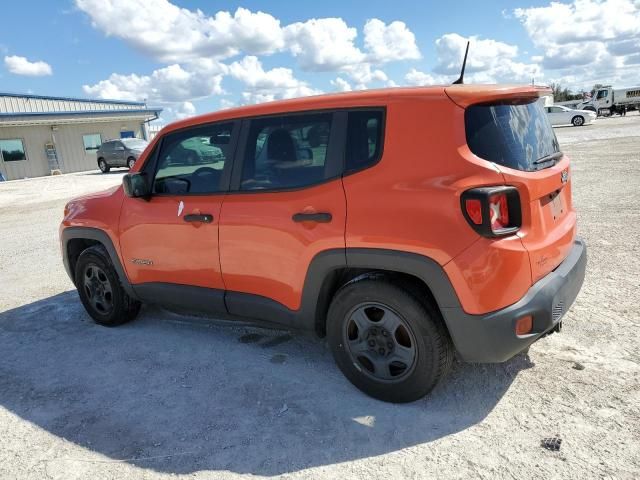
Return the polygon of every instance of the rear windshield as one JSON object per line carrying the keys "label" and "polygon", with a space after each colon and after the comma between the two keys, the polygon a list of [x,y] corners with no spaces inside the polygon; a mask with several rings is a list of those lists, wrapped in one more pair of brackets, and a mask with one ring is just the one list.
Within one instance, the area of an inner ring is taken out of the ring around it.
{"label": "rear windshield", "polygon": [[559,152],[559,144],[546,114],[540,102],[535,101],[526,103],[506,103],[473,105],[467,108],[465,114],[465,123],[467,144],[474,154],[486,160],[515,169],[526,171],[533,171],[552,166],[558,158],[545,161],[540,160]]}

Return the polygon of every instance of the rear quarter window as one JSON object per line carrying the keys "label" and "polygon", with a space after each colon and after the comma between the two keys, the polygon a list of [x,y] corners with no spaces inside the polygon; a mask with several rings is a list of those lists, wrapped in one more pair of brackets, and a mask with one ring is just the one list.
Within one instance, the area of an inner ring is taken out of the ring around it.
{"label": "rear quarter window", "polygon": [[373,110],[362,110],[350,111],[348,115],[347,138],[345,157],[345,172],[348,173],[368,167],[378,162],[382,153],[383,129],[384,118],[382,109],[377,109]]}
{"label": "rear quarter window", "polygon": [[539,101],[527,102],[472,105],[465,110],[465,127],[467,144],[472,152],[479,157],[497,164],[524,171],[533,171],[550,166],[548,163],[534,163],[540,159],[560,151],[560,147],[548,117]]}

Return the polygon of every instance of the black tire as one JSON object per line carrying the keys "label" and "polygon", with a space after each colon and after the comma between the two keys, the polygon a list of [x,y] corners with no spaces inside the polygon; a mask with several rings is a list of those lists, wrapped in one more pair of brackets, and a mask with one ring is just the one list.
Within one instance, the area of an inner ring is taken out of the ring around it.
{"label": "black tire", "polygon": [[[453,347],[437,310],[426,303],[421,302],[402,288],[385,280],[368,278],[349,283],[340,289],[333,298],[327,317],[327,337],[336,363],[346,377],[359,389],[370,396],[387,402],[402,403],[418,400],[430,392],[451,367],[454,355]],[[372,338],[379,342],[379,330],[383,330],[383,342],[391,338],[385,328],[377,327],[389,322],[385,319],[388,314],[401,320],[402,325],[391,333],[393,342],[388,345],[389,349],[383,355],[384,343],[378,353],[378,343],[361,357],[354,353],[351,345],[356,344],[362,350],[363,338],[367,338],[365,347],[372,347]],[[357,333],[352,333],[356,322],[351,316],[360,315],[363,307],[365,314],[369,308],[376,316],[380,315],[376,309],[384,311],[379,318],[368,324],[376,327],[373,338],[370,327],[365,334],[356,324]],[[415,353],[411,366],[393,360],[400,346],[406,351],[412,349]],[[380,369],[382,376],[377,375],[378,364],[368,359],[372,359],[384,366],[387,361],[386,369]],[[393,368],[399,373],[394,377]]]}
{"label": "black tire", "polygon": [[98,161],[98,166],[101,172],[103,173],[107,173],[110,171],[110,167],[106,162],[104,158],[99,158]]}
{"label": "black tire", "polygon": [[129,157],[127,160],[127,167],[130,169],[132,169],[135,164],[135,160],[136,161],[134,157]]}
{"label": "black tire", "polygon": [[584,117],[580,115],[579,115],[572,117],[572,124],[575,126],[583,126],[584,124]]}
{"label": "black tire", "polygon": [[122,287],[109,255],[103,245],[95,245],[84,250],[80,255],[76,264],[75,275],[75,282],[81,300],[86,310],[96,323],[110,327],[121,325],[134,319],[140,311],[141,303],[131,298]]}

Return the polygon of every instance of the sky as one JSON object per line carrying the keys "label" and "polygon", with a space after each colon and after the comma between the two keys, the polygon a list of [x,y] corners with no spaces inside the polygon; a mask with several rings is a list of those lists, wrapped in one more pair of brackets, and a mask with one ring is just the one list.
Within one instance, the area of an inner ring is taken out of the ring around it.
{"label": "sky", "polygon": [[640,0],[508,1],[499,0],[430,2],[375,0],[268,1],[163,0],[22,0],[3,3],[0,36],[0,92],[29,93],[45,95],[142,101],[163,108],[162,120],[166,121],[244,104],[338,91],[411,85],[450,84],[458,75],[467,40],[471,42],[465,83],[560,83],[575,91],[590,90],[595,82],[622,87],[640,86]]}

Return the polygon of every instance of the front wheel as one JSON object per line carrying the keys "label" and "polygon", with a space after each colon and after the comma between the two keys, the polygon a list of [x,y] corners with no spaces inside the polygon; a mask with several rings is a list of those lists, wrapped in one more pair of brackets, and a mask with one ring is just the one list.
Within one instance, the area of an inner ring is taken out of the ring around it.
{"label": "front wheel", "polygon": [[575,126],[582,126],[584,123],[584,117],[580,116],[574,116],[572,120],[572,124]]}
{"label": "front wheel", "polygon": [[129,169],[132,169],[134,167],[135,163],[135,158],[131,157],[129,157],[127,161],[127,165]]}
{"label": "front wheel", "polygon": [[335,361],[345,376],[359,389],[371,396],[385,401],[398,403],[414,401],[429,393],[450,368],[453,358],[453,347],[436,310],[429,307],[395,284],[377,279],[365,279],[348,284],[338,291],[330,306],[327,323],[327,336]]}
{"label": "front wheel", "polygon": [[133,299],[127,294],[121,285],[116,271],[107,252],[103,246],[95,245],[84,250],[80,255],[77,262],[75,272],[75,283],[82,303],[89,314],[97,324],[110,327],[122,324],[134,319],[137,315],[141,307],[141,303]]}
{"label": "front wheel", "polygon": [[98,166],[101,172],[104,173],[108,173],[110,170],[110,168],[106,162],[103,158],[100,158],[98,161]]}

